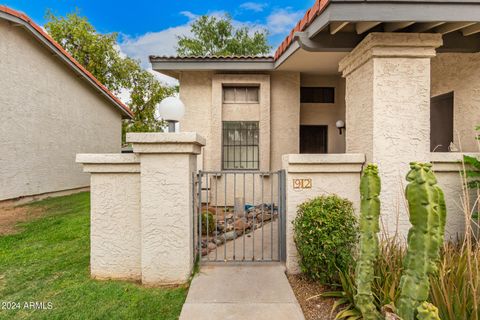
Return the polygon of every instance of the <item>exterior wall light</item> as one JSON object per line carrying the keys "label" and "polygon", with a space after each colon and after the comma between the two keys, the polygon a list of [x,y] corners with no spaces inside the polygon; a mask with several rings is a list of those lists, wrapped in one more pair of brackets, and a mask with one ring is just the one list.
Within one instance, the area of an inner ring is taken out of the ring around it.
{"label": "exterior wall light", "polygon": [[341,120],[339,120],[336,122],[336,126],[339,130],[339,134],[342,135],[343,129],[344,131],[346,127],[345,126],[345,122]]}
{"label": "exterior wall light", "polygon": [[158,104],[156,108],[156,114],[157,118],[161,118],[168,122],[168,132],[175,132],[175,124],[184,116],[185,110],[185,106],[183,102],[177,97],[167,97]]}

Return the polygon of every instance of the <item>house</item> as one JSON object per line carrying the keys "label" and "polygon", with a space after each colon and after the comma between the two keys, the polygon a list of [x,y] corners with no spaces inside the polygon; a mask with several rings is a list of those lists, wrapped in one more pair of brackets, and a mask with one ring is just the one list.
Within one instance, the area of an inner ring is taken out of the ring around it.
{"label": "house", "polygon": [[39,195],[49,195],[60,192],[70,192],[89,186],[89,177],[75,163],[75,154],[79,152],[119,152],[121,148],[121,135],[122,119],[133,117],[131,111],[103,85],[74,59],[39,26],[24,14],[0,5],[0,106],[3,116],[0,132],[0,200]]}
{"label": "house", "polygon": [[[381,172],[383,216],[386,227],[392,232],[398,224],[405,234],[409,224],[402,197],[402,184],[411,161],[450,162],[462,158],[449,151],[478,152],[475,128],[480,122],[480,5],[477,1],[370,1],[318,0],[305,14],[277,49],[273,57],[179,57],[149,56],[153,69],[179,80],[180,96],[186,106],[186,114],[180,125],[182,131],[194,131],[206,137],[207,142],[199,159],[199,169],[208,171],[243,170],[276,171],[286,167],[281,158],[287,154],[299,154],[305,165],[328,163],[333,171],[352,154],[361,154],[365,161],[378,163]],[[344,192],[347,187],[343,185],[338,191],[323,185],[322,192]],[[451,199],[451,211],[458,210]]]}
{"label": "house", "polygon": [[[179,79],[180,98],[187,108],[178,133],[129,133],[126,140],[133,144],[133,155],[79,154],[77,159],[91,175],[92,207],[91,273],[93,277],[134,279],[146,284],[175,284],[187,282],[196,257],[201,262],[284,261],[288,273],[300,273],[292,225],[299,204],[322,194],[337,194],[352,201],[357,213],[360,205],[359,183],[364,165],[370,162],[378,164],[382,184],[381,201],[381,225],[386,235],[407,236],[410,224],[404,197],[405,176],[412,161],[430,162],[446,199],[447,212],[446,236],[454,239],[465,230],[469,206],[478,198],[475,194],[469,199],[463,185],[460,160],[466,152],[479,157],[475,128],[480,122],[480,1],[322,0],[316,1],[281,44],[273,57],[230,56],[226,57],[150,57],[153,69]],[[208,236],[209,212],[213,215],[215,232]],[[132,186],[124,191],[124,184]]]}

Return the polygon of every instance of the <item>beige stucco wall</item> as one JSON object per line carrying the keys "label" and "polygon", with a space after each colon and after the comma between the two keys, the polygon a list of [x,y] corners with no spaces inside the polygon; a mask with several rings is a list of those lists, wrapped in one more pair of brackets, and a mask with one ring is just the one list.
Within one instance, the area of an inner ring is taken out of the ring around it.
{"label": "beige stucco wall", "polygon": [[[444,192],[447,209],[447,219],[445,235],[446,239],[455,240],[459,239],[464,235],[465,227],[465,211],[469,212],[473,212],[472,208],[478,209],[478,199],[475,190],[466,190],[464,176],[462,173],[464,169],[461,163],[463,157],[463,153],[455,153],[430,153],[430,160],[433,165],[433,169],[438,180],[438,184]],[[480,158],[480,153],[468,153],[471,155]],[[471,226],[474,230],[478,231],[478,226]]]}
{"label": "beige stucco wall", "polygon": [[[283,155],[283,167],[286,172],[286,265],[288,273],[300,273],[300,269],[298,263],[298,254],[294,240],[294,231],[292,222],[296,218],[298,206],[304,202],[321,195],[336,194],[353,202],[355,212],[358,213],[360,206],[360,196],[359,192],[360,174],[365,158],[364,154],[323,154],[319,155],[295,154]],[[312,185],[310,189],[293,189],[293,179],[311,179]]]}
{"label": "beige stucco wall", "polygon": [[[181,131],[195,131],[205,136],[207,140],[207,144],[203,151],[199,164],[201,169],[218,171],[222,169],[221,164],[221,121],[232,121],[236,120],[253,121],[260,121],[260,169],[264,171],[281,169],[281,155],[289,153],[297,153],[299,149],[300,97],[300,73],[288,72],[276,72],[264,74],[215,74],[211,72],[182,72],[179,78],[180,86],[180,97],[186,105],[186,114],[180,122]],[[260,104],[222,104],[222,83],[231,84],[260,84]]]}
{"label": "beige stucco wall", "polygon": [[345,153],[345,134],[340,135],[338,130],[336,127],[336,123],[339,119],[345,121],[345,80],[339,76],[326,76],[311,74],[302,74],[301,79],[301,86],[312,87],[312,86],[327,87],[335,87],[335,103],[301,103],[300,120],[300,124],[305,125],[328,125],[328,153]]}
{"label": "beige stucco wall", "polygon": [[121,147],[121,114],[89,84],[78,77],[75,73],[22,28],[13,26],[2,20],[0,24],[0,103],[2,114],[2,124],[0,128],[0,200],[89,186],[89,178],[75,162],[75,154],[82,152],[118,152]]}
{"label": "beige stucco wall", "polygon": [[271,170],[278,170],[282,168],[282,155],[287,154],[299,153],[299,135],[300,113],[300,74],[296,72],[275,72],[271,74],[271,142]]}
{"label": "beige stucco wall", "polygon": [[454,91],[454,143],[461,151],[470,152],[477,152],[479,149],[478,141],[475,140],[476,133],[474,128],[480,124],[480,53],[439,53],[431,62],[431,95],[435,96]]}
{"label": "beige stucco wall", "polygon": [[203,136],[206,140],[206,145],[203,149],[202,153],[198,158],[198,163],[199,169],[208,170],[213,170],[210,166],[211,160],[206,158],[211,155],[212,146],[211,127],[212,108],[211,110],[212,98],[212,82],[213,72],[199,72],[181,72],[179,79],[179,96],[186,106],[184,116],[180,122],[180,132],[196,132]]}
{"label": "beige stucco wall", "polygon": [[346,86],[346,93],[345,97],[346,103],[346,125],[348,128],[345,133],[346,139],[346,151],[353,153],[364,152],[367,157],[367,161],[372,161],[373,139],[373,98],[372,94],[373,90],[373,61],[369,60],[354,73],[349,76]]}

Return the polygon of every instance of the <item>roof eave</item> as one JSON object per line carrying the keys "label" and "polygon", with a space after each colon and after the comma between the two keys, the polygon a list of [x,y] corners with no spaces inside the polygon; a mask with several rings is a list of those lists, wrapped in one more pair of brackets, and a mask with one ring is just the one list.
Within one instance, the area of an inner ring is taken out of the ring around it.
{"label": "roof eave", "polygon": [[274,71],[274,63],[273,59],[261,59],[257,60],[251,59],[224,59],[214,58],[216,59],[206,58],[189,59],[181,58],[164,58],[152,56],[151,55],[150,60],[153,70],[178,78],[179,72],[186,71]]}
{"label": "roof eave", "polygon": [[[330,0],[324,4],[319,14],[314,17],[304,29],[301,28],[302,20],[297,25],[284,40],[277,50],[275,57],[275,69],[283,63],[295,52],[299,49],[305,47],[301,40],[314,38],[319,33],[327,27],[332,22],[367,22],[371,21],[394,22],[408,21],[425,22],[430,22],[443,21],[447,22],[470,21],[480,22],[480,6],[478,1],[474,0],[460,0],[456,1],[446,0],[419,1],[403,0],[376,0],[372,1],[356,0]],[[320,3],[324,1],[316,1]],[[455,12],[454,16],[451,12]],[[302,37],[298,36],[302,33]]]}

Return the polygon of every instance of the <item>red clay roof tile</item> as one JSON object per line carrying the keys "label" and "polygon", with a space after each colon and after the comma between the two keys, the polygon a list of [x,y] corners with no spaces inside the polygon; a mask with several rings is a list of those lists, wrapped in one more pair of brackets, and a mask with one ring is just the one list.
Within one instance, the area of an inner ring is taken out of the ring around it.
{"label": "red clay roof tile", "polygon": [[304,31],[313,21],[328,5],[330,0],[316,0],[313,6],[307,11],[303,17],[295,26],[279,46],[276,51],[274,55],[274,59],[278,60],[281,56],[288,48],[290,46],[293,39],[293,35],[295,32]]}

